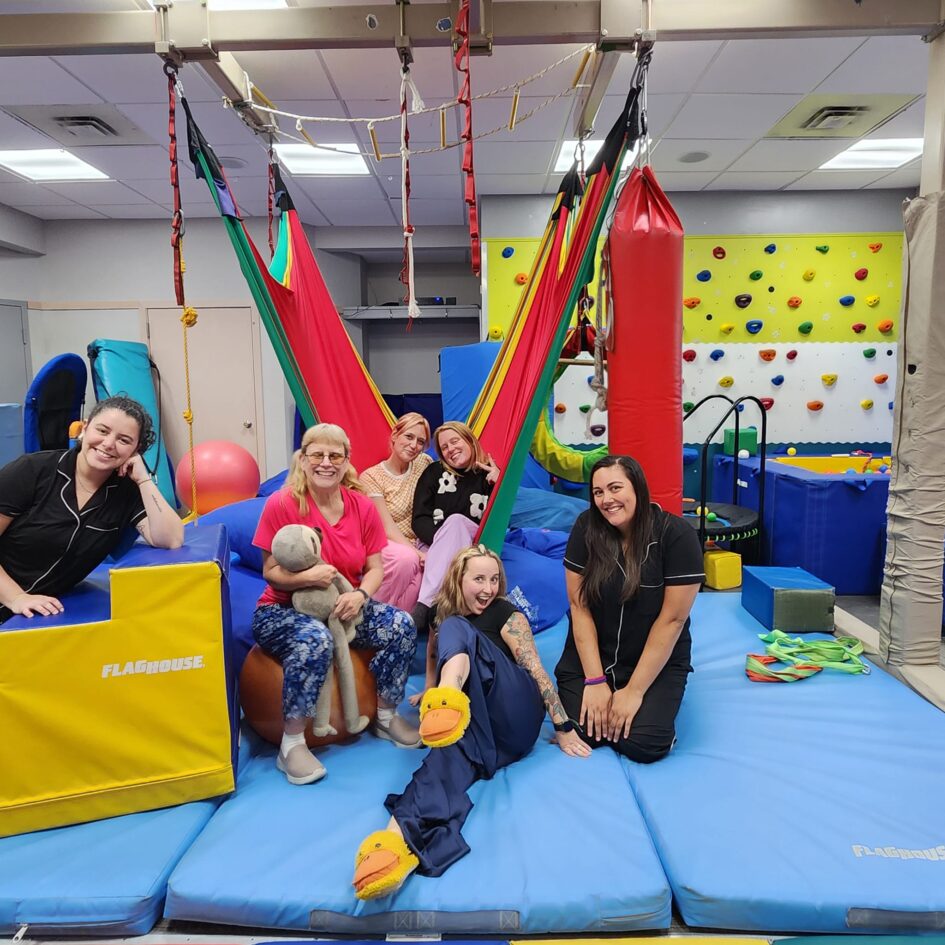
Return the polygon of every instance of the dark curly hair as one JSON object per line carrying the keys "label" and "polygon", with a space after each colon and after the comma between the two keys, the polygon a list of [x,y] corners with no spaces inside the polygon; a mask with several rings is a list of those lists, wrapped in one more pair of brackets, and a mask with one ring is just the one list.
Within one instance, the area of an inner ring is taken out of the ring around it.
{"label": "dark curly hair", "polygon": [[156,439],[156,435],[151,417],[145,408],[137,401],[125,395],[115,395],[100,401],[93,407],[87,419],[87,424],[91,422],[97,415],[108,409],[115,409],[125,414],[137,422],[139,429],[138,441],[136,452],[143,455],[154,443]]}

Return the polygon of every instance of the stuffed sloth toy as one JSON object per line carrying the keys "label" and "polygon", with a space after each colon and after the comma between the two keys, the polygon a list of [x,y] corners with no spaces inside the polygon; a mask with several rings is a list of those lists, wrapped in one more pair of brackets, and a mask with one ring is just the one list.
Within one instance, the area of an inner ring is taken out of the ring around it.
{"label": "stuffed sloth toy", "polygon": [[[346,728],[350,734],[360,733],[368,726],[369,719],[359,713],[357,693],[348,645],[355,635],[355,629],[362,619],[360,612],[353,620],[344,621],[332,614],[339,596],[353,590],[352,584],[339,573],[327,588],[308,587],[295,591],[292,596],[292,605],[298,611],[316,618],[327,625],[332,635],[334,647],[334,662],[337,666],[339,675],[339,688]],[[322,563],[320,555],[321,537],[318,530],[302,525],[286,525],[277,532],[272,542],[272,554],[279,565],[289,571],[298,572]],[[337,734],[337,730],[330,724],[332,666],[329,671],[318,697],[312,733],[318,737]]]}

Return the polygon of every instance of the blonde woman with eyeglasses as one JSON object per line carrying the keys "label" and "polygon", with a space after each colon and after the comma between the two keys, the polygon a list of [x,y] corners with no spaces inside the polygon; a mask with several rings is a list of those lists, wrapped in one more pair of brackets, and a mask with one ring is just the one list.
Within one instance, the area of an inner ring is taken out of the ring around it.
{"label": "blonde woman with eyeglasses", "polygon": [[[267,499],[253,542],[263,553],[263,575],[268,584],[258,602],[253,621],[254,638],[261,648],[281,662],[284,670],[283,701],[284,733],[276,763],[292,784],[307,784],[325,776],[325,768],[306,747],[304,731],[307,718],[314,716],[317,699],[332,659],[332,634],[323,622],[292,609],[292,592],[307,587],[326,588],[340,572],[355,589],[340,596],[334,612],[344,621],[363,615],[351,646],[375,650],[370,667],[377,681],[378,713],[371,733],[402,748],[417,748],[421,743],[417,729],[395,712],[404,695],[405,685],[416,642],[416,629],[408,613],[374,599],[384,577],[381,553],[388,539],[374,503],[359,491],[357,475],[350,463],[350,442],[343,428],[325,422],[306,430],[284,487]],[[288,524],[302,524],[321,531],[323,563],[301,572],[289,572],[277,565],[272,555],[272,541],[279,529]]]}

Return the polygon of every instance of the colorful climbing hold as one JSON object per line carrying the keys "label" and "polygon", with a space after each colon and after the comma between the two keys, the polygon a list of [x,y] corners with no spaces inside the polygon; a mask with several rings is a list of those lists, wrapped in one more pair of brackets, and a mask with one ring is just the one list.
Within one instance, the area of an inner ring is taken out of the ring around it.
{"label": "colorful climbing hold", "polygon": [[851,305],[855,302],[855,297],[852,295],[844,295],[838,299],[840,305],[847,307]]}
{"label": "colorful climbing hold", "polygon": [[883,373],[875,375],[873,379],[876,384],[879,385],[885,384],[888,379],[889,374]]}
{"label": "colorful climbing hold", "polygon": [[701,302],[701,298],[697,297],[688,297],[683,299],[683,303],[686,308],[693,309],[698,306]]}
{"label": "colorful climbing hold", "polygon": [[784,383],[785,378],[783,374],[779,374],[772,377],[771,382],[774,386],[779,387]]}
{"label": "colorful climbing hold", "polygon": [[524,285],[528,282],[528,277],[527,273],[521,272],[515,275],[515,280],[516,284],[520,285]]}
{"label": "colorful climbing hold", "polygon": [[757,269],[752,271],[749,275],[749,280],[755,281],[760,280],[763,276],[763,271]]}
{"label": "colorful climbing hold", "polygon": [[830,388],[834,386],[839,376],[835,373],[826,373],[821,375],[821,379],[825,387]]}
{"label": "colorful climbing hold", "polygon": [[868,275],[868,268],[858,268],[854,274],[854,278],[859,281],[862,281],[866,279]]}
{"label": "colorful climbing hold", "polygon": [[489,330],[488,335],[489,339],[495,341],[501,341],[504,337],[504,330],[498,326],[492,326]]}
{"label": "colorful climbing hold", "polygon": [[734,383],[734,377],[726,375],[719,379],[718,385],[723,388],[730,388]]}
{"label": "colorful climbing hold", "polygon": [[759,352],[759,356],[763,361],[768,362],[773,361],[775,358],[777,353],[775,349],[760,349]]}
{"label": "colorful climbing hold", "polygon": [[888,405],[888,410],[892,411],[894,407],[894,402],[889,400]]}
{"label": "colorful climbing hold", "polygon": [[867,359],[871,359],[875,358],[876,354],[876,348],[868,348],[863,350],[863,356]]}
{"label": "colorful climbing hold", "polygon": [[713,257],[719,260],[726,258],[726,250],[721,246],[717,246],[713,248],[712,253]]}
{"label": "colorful climbing hold", "polygon": [[562,403],[563,402],[559,402],[555,404],[554,411],[558,414],[562,414],[566,412],[567,408],[566,404]]}
{"label": "colorful climbing hold", "polygon": [[858,322],[851,325],[851,330],[855,333],[859,334],[866,330],[866,324],[864,323]]}
{"label": "colorful climbing hold", "polygon": [[720,332],[724,334],[730,334],[734,330],[736,326],[732,323],[722,323],[719,328]]}
{"label": "colorful climbing hold", "polygon": [[866,305],[870,307],[874,307],[880,302],[880,297],[877,293],[873,295],[870,295],[865,298]]}
{"label": "colorful climbing hold", "polygon": [[785,356],[788,361],[792,361],[796,359],[798,355],[798,351],[796,349],[792,349],[787,352]]}
{"label": "colorful climbing hold", "polygon": [[725,355],[724,350],[720,349],[715,349],[709,353],[710,359],[714,361],[718,361],[722,359]]}
{"label": "colorful climbing hold", "polygon": [[815,250],[820,253],[824,255],[828,253],[830,249],[829,245],[825,244],[815,246]]}
{"label": "colorful climbing hold", "polygon": [[864,399],[860,401],[860,406],[865,410],[871,410],[875,402],[871,399]]}
{"label": "colorful climbing hold", "polygon": [[813,328],[813,323],[810,321],[806,321],[798,324],[798,331],[802,334],[806,335],[810,334]]}
{"label": "colorful climbing hold", "polygon": [[770,397],[760,397],[760,401],[765,410],[770,410],[774,403],[774,399]]}
{"label": "colorful climbing hold", "polygon": [[602,424],[595,424],[590,427],[590,433],[595,437],[602,437],[606,430],[606,426]]}
{"label": "colorful climbing hold", "polygon": [[772,254],[776,252],[777,246],[773,243],[768,243],[764,248],[764,252],[767,254]]}
{"label": "colorful climbing hold", "polygon": [[588,386],[592,386],[596,377],[593,375],[588,375],[587,377],[586,375],[586,382]]}
{"label": "colorful climbing hold", "polygon": [[696,357],[696,352],[693,348],[684,350],[682,356],[685,362],[691,362],[695,361]]}
{"label": "colorful climbing hold", "polygon": [[514,255],[515,250],[512,246],[507,246],[503,248],[501,255],[507,259]]}
{"label": "colorful climbing hold", "polygon": [[880,333],[887,334],[891,333],[893,329],[894,324],[892,320],[887,319],[881,321],[877,324],[877,328]]}
{"label": "colorful climbing hold", "polygon": [[797,296],[791,296],[787,301],[788,307],[794,309],[798,308],[802,303],[802,299]]}
{"label": "colorful climbing hold", "polygon": [[591,408],[591,404],[583,404],[579,406],[579,411],[583,414],[587,414]]}
{"label": "colorful climbing hold", "polygon": [[705,268],[696,274],[696,279],[701,282],[707,282],[711,280],[711,272]]}
{"label": "colorful climbing hold", "polygon": [[812,269],[806,269],[803,274],[802,277],[804,280],[809,282],[813,280],[816,274],[816,270]]}
{"label": "colorful climbing hold", "polygon": [[791,456],[795,456],[797,453],[797,449],[792,446],[787,448],[787,455]]}
{"label": "colorful climbing hold", "polygon": [[876,242],[874,243],[869,243],[868,246],[869,250],[873,253],[877,253],[881,250],[883,246],[883,242]]}
{"label": "colorful climbing hold", "polygon": [[754,319],[746,322],[745,327],[750,334],[756,334],[760,332],[763,326],[763,320]]}
{"label": "colorful climbing hold", "polygon": [[684,401],[682,405],[684,412],[687,413],[692,410],[694,406],[694,402],[690,401]]}
{"label": "colorful climbing hold", "polygon": [[818,411],[822,410],[824,405],[822,401],[816,400],[808,401],[806,405],[808,410],[813,411]]}
{"label": "colorful climbing hold", "polygon": [[743,293],[736,296],[734,300],[736,306],[743,309],[750,305],[752,300],[752,295],[745,293]]}

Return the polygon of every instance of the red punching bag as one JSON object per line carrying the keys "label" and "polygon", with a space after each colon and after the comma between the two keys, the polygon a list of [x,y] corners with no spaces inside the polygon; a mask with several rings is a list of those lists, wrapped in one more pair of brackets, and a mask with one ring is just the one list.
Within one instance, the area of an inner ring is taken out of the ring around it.
{"label": "red punching bag", "polygon": [[682,513],[681,306],[683,279],[683,226],[650,168],[634,169],[619,197],[609,237],[612,303],[608,382],[608,443],[611,453],[631,455],[642,464],[653,500],[671,513]]}

